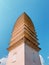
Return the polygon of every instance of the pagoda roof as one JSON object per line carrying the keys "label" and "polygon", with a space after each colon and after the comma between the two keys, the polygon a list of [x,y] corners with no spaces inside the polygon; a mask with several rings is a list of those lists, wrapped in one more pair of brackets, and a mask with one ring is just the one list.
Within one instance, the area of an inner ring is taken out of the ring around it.
{"label": "pagoda roof", "polygon": [[21,44],[22,42],[29,43],[27,44],[33,48],[38,49],[36,50],[40,50],[39,46],[38,48],[38,43],[35,30],[34,23],[33,25],[32,21],[28,15],[24,12],[17,20],[15,24],[13,29],[12,34],[10,45],[10,47],[11,47]]}

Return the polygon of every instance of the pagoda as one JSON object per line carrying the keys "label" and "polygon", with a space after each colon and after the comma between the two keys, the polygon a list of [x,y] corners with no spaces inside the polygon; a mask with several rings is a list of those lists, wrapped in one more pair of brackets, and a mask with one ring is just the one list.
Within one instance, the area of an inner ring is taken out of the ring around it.
{"label": "pagoda", "polygon": [[9,52],[7,61],[6,65],[41,65],[40,59],[39,56],[39,51],[42,49],[38,47],[40,46],[39,45],[38,41],[37,36],[34,25],[32,22],[32,21],[28,15],[24,12],[17,20],[14,26],[12,33],[11,41],[10,42],[8,50]]}

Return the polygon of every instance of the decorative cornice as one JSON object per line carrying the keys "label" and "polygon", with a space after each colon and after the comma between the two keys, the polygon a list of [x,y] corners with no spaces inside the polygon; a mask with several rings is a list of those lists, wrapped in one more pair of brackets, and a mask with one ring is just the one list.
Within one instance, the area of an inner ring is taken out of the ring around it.
{"label": "decorative cornice", "polygon": [[38,52],[42,49],[40,48],[31,41],[25,37],[21,39],[12,45],[8,47],[10,48],[7,48],[9,52],[10,51],[15,48],[22,44],[26,44]]}

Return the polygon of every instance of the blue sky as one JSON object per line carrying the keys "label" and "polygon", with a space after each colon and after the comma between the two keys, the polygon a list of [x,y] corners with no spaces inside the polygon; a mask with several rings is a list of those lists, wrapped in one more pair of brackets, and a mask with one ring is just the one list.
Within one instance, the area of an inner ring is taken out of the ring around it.
{"label": "blue sky", "polygon": [[0,58],[5,57],[8,53],[7,49],[10,42],[11,37],[12,33],[11,33],[15,23],[18,17],[24,12],[25,12],[29,15],[33,22],[35,26],[35,27],[38,37],[40,45],[40,46],[42,49],[40,52],[40,53],[43,57],[45,61],[45,65],[48,65],[49,63],[49,59],[47,58],[49,55],[49,0],[0,0]]}

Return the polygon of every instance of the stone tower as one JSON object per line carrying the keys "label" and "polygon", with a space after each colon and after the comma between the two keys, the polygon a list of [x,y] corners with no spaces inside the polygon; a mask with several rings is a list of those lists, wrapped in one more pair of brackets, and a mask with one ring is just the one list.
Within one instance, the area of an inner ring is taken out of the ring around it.
{"label": "stone tower", "polygon": [[6,65],[41,65],[40,59],[39,56],[39,52],[41,48],[39,48],[38,44],[39,46],[39,44],[37,40],[38,40],[37,37],[35,30],[34,25],[31,20],[29,16],[25,13],[23,13],[17,20],[14,26],[13,30],[10,44],[8,50],[9,52],[7,61]]}

